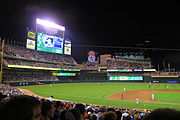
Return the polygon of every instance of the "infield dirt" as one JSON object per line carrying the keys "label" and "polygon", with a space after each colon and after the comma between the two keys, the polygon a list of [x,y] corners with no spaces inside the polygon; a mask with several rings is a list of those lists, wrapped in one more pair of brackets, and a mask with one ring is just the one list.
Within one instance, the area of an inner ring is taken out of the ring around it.
{"label": "infield dirt", "polygon": [[108,99],[111,100],[126,101],[135,101],[136,97],[140,98],[139,99],[139,102],[149,102],[154,103],[169,104],[180,105],[180,103],[172,103],[162,102],[158,102],[156,99],[152,100],[152,95],[153,93],[162,92],[180,92],[180,90],[174,89],[156,89],[154,90],[140,90],[126,91],[122,92],[114,93],[110,95],[109,95]]}

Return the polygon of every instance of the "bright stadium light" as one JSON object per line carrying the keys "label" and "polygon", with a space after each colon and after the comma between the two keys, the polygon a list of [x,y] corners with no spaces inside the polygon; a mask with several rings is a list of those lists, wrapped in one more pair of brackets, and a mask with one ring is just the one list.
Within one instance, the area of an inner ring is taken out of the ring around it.
{"label": "bright stadium light", "polygon": [[63,31],[65,31],[65,27],[57,24],[53,22],[45,20],[44,20],[37,18],[36,21],[36,23],[41,25],[53,28]]}

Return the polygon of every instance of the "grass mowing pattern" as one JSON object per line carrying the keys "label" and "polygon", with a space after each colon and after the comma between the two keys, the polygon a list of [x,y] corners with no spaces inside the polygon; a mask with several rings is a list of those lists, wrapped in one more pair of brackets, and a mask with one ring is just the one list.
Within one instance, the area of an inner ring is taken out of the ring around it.
{"label": "grass mowing pattern", "polygon": [[159,93],[155,93],[155,95],[159,102],[167,102],[171,101],[171,103],[180,103],[180,93],[175,93],[177,92],[171,93],[173,92],[157,92]]}
{"label": "grass mowing pattern", "polygon": [[[130,102],[124,101],[119,101],[109,100],[107,99],[110,94],[123,91],[125,87],[127,91],[128,90],[142,90],[149,89],[149,84],[150,83],[98,83],[80,83],[76,84],[56,84],[51,87],[49,85],[35,86],[27,86],[21,87],[19,88],[26,89],[27,89],[41,96],[43,96],[48,97],[52,95],[54,96],[54,98],[71,101],[87,103],[93,104],[104,105],[121,107],[134,108],[141,108],[150,109],[163,108],[167,107],[176,109],[180,110],[180,105],[159,104],[157,103],[141,103],[138,105],[135,104],[135,101]],[[169,87],[168,89],[180,89],[180,84],[151,84],[151,88],[150,89],[167,89],[167,86]],[[168,99],[167,103],[168,102],[173,103],[174,101],[175,100]],[[157,98],[161,100],[161,96],[157,96],[156,100]],[[178,98],[180,99],[180,95]],[[171,93],[174,94],[174,93],[175,92]]]}

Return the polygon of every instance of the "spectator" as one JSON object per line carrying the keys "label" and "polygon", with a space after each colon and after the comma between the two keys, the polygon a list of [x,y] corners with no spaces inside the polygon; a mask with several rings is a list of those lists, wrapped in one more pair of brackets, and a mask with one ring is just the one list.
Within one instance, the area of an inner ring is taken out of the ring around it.
{"label": "spectator", "polygon": [[53,120],[60,120],[61,113],[62,111],[61,110],[62,106],[62,102],[60,101],[56,101],[55,105],[55,109],[54,113]]}
{"label": "spectator", "polygon": [[52,102],[48,100],[46,100],[42,102],[42,106],[41,111],[42,115],[44,118],[44,120],[52,120],[54,113],[54,106]]}
{"label": "spectator", "polygon": [[61,120],[65,120],[65,115],[67,111],[68,110],[64,110],[61,112],[60,119]]}
{"label": "spectator", "polygon": [[75,108],[79,110],[81,113],[82,118],[83,117],[85,113],[85,106],[82,104],[76,104]]}
{"label": "spectator", "polygon": [[116,118],[117,116],[115,112],[111,111],[107,112],[103,115],[103,120],[116,120]]}
{"label": "spectator", "polygon": [[107,111],[109,112],[110,111],[115,112],[115,109],[113,108],[108,108]]}
{"label": "spectator", "polygon": [[124,112],[122,115],[121,120],[131,120],[130,114],[128,112]]}
{"label": "spectator", "polygon": [[144,120],[180,120],[180,111],[177,111],[173,109],[167,108],[163,108],[161,109],[157,109],[153,111],[149,114],[142,119]]}
{"label": "spectator", "polygon": [[0,110],[0,116],[1,120],[41,120],[42,116],[41,118],[41,105],[39,100],[38,99],[31,96],[23,95],[19,95],[21,96],[15,96],[10,99]]}
{"label": "spectator", "polygon": [[0,91],[0,101],[5,98],[7,97],[7,95],[3,95]]}
{"label": "spectator", "polygon": [[118,110],[114,112],[116,113],[116,116],[117,114],[116,120],[121,120],[122,113]]}
{"label": "spectator", "polygon": [[92,120],[97,120],[97,116],[96,115],[92,115],[92,119],[91,117]]}
{"label": "spectator", "polygon": [[81,114],[80,110],[73,108],[75,109],[70,109],[66,112],[65,116],[65,120],[81,120]]}
{"label": "spectator", "polygon": [[47,62],[58,63],[62,63],[66,64],[75,65],[77,64],[74,59],[70,56],[53,53],[50,53],[46,52],[38,51],[27,49],[23,47],[15,46],[13,46],[9,44],[5,44],[5,48],[4,51],[6,56],[10,56],[14,58],[17,58],[22,59],[22,58],[30,60],[42,61]]}

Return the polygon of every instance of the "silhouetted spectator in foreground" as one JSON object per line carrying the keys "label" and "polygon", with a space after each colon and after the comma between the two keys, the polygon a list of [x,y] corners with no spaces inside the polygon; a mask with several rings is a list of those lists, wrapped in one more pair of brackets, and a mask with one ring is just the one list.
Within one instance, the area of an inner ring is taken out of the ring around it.
{"label": "silhouetted spectator in foreground", "polygon": [[115,112],[111,111],[107,112],[103,115],[103,120],[116,120],[116,118],[117,116]]}
{"label": "silhouetted spectator in foreground", "polygon": [[62,111],[61,112],[62,106],[62,105],[61,101],[56,101],[55,105],[55,109],[54,113],[53,120],[60,120],[61,113]]}
{"label": "silhouetted spectator in foreground", "polygon": [[0,101],[5,98],[7,97],[7,95],[3,95],[0,91]]}
{"label": "silhouetted spectator in foreground", "polygon": [[76,104],[75,108],[79,110],[81,114],[81,117],[83,117],[85,113],[85,106],[82,104]]}
{"label": "silhouetted spectator in foreground", "polygon": [[60,119],[61,120],[65,120],[65,115],[67,111],[68,110],[64,110],[61,112]]}
{"label": "silhouetted spectator in foreground", "polygon": [[97,120],[97,116],[96,115],[92,115],[92,120]]}
{"label": "silhouetted spectator in foreground", "polygon": [[120,120],[122,116],[122,113],[119,111],[115,111],[116,115],[117,115],[116,120]]}
{"label": "silhouetted spectator in foreground", "polygon": [[149,114],[142,119],[144,120],[180,120],[180,111],[177,111],[173,109],[167,108],[163,108],[161,109],[157,109],[153,111]]}
{"label": "silhouetted spectator in foreground", "polygon": [[65,120],[81,120],[81,114],[80,110],[73,108],[75,109],[69,109],[65,114]]}
{"label": "silhouetted spectator in foreground", "polygon": [[115,112],[115,109],[111,108],[108,108],[107,111],[110,112],[110,111]]}
{"label": "silhouetted spectator in foreground", "polygon": [[48,100],[46,100],[42,102],[42,106],[41,111],[42,115],[44,118],[44,120],[52,120],[54,113],[54,106],[52,102]]}
{"label": "silhouetted spectator in foreground", "polygon": [[3,120],[41,120],[42,116],[41,115],[41,105],[39,100],[31,96],[23,95],[19,95],[21,96],[15,96],[10,99],[0,110],[0,119]]}

